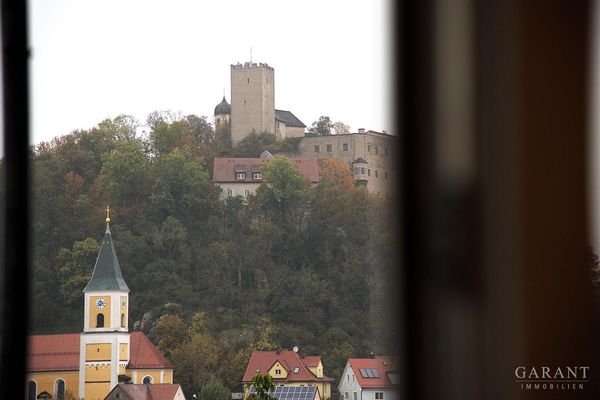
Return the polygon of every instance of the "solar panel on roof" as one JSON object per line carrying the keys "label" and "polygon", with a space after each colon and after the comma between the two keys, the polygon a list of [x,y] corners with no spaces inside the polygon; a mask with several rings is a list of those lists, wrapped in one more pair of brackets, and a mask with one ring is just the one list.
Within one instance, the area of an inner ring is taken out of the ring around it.
{"label": "solar panel on roof", "polygon": [[[291,386],[277,386],[274,392],[267,393],[279,400],[314,400],[317,388],[314,386],[293,387]],[[255,394],[256,392],[255,388],[251,388],[249,392],[251,394]]]}
{"label": "solar panel on roof", "polygon": [[363,378],[367,378],[368,376],[367,371],[366,373],[366,369],[362,368],[359,369],[359,370],[361,374],[361,375]]}
{"label": "solar panel on roof", "polygon": [[379,378],[380,376],[377,369],[373,368],[372,370],[374,377]]}

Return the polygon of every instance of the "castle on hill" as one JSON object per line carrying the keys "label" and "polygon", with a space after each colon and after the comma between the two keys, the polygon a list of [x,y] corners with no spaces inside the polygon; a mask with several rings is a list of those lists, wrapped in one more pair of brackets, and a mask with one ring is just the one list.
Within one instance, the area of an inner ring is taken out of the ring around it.
{"label": "castle on hill", "polygon": [[109,212],[107,207],[106,228],[91,278],[84,290],[83,332],[79,333],[70,333],[50,335],[33,335],[28,338],[26,400],[46,399],[65,400],[69,398],[77,398],[89,400],[103,400],[119,382],[129,382],[135,384],[173,384],[173,366],[150,341],[143,332],[129,332],[128,317],[130,291],[123,277],[112,239]]}
{"label": "castle on hill", "polygon": [[[396,173],[396,148],[398,138],[385,132],[361,129],[354,133],[320,136],[305,132],[306,125],[290,111],[275,109],[275,84],[274,69],[265,63],[255,63],[231,64],[231,104],[224,98],[214,109],[215,135],[228,135],[228,141],[232,146],[236,146],[253,131],[258,133],[265,132],[273,133],[278,140],[290,138],[299,138],[298,151],[293,157],[298,158],[319,160],[329,158],[335,158],[345,162],[358,184],[365,186],[369,192],[383,196],[392,196],[395,187]],[[223,196],[253,193],[261,180],[253,178],[258,172],[249,169],[247,165],[261,163],[258,157],[254,163],[244,162],[237,163],[233,158],[223,159],[215,158],[213,180],[223,191]],[[241,165],[246,165],[248,170],[240,171]],[[222,179],[231,176],[235,179]]]}

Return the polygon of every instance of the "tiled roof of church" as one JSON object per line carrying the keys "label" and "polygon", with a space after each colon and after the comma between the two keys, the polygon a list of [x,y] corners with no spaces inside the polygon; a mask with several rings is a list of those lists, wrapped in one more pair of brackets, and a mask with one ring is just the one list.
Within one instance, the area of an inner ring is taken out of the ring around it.
{"label": "tiled roof of church", "polygon": [[286,126],[295,127],[306,127],[306,125],[299,120],[294,114],[289,111],[283,110],[279,110],[275,109],[275,119],[285,123]]}
{"label": "tiled roof of church", "polygon": [[[33,335],[28,337],[29,343],[28,351],[27,368],[28,371],[60,371],[79,370],[80,342],[80,333],[73,334],[41,335]],[[131,338],[130,361],[127,369],[154,368],[173,368],[172,364],[163,355],[150,341],[143,332],[136,331],[131,333],[130,340]]]}
{"label": "tiled roof of church", "polygon": [[87,285],[84,289],[84,292],[95,291],[116,290],[129,292],[129,289],[123,278],[112,240],[111,233],[108,224],[109,219],[107,219],[107,225],[105,233],[93,272],[92,277]]}
{"label": "tiled roof of church", "polygon": [[173,368],[173,366],[146,336],[143,332],[137,331],[131,332],[131,349],[130,360],[127,369],[136,369],[145,368],[152,369]]}

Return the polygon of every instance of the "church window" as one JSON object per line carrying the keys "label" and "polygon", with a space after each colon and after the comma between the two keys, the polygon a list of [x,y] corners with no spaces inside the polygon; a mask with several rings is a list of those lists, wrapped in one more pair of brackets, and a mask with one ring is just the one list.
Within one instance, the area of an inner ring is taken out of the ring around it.
{"label": "church window", "polygon": [[104,327],[104,315],[101,313],[100,312],[97,316],[96,321],[96,326],[97,328],[101,328]]}
{"label": "church window", "polygon": [[26,392],[27,390],[26,399],[29,400],[36,400],[37,393],[37,386],[35,381],[31,380],[27,382]]}
{"label": "church window", "polygon": [[57,379],[55,382],[55,399],[58,400],[65,400],[65,381],[62,379]]}
{"label": "church window", "polygon": [[126,323],[125,314],[121,314],[121,327],[125,328],[126,327]]}
{"label": "church window", "polygon": [[153,382],[153,380],[151,376],[144,376],[142,383],[145,384],[152,384]]}

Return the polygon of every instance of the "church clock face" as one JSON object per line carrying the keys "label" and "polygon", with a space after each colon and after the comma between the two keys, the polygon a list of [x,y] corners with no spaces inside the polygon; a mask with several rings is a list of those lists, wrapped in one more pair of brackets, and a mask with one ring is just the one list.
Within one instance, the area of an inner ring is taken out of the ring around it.
{"label": "church clock face", "polygon": [[106,303],[104,298],[100,298],[96,300],[96,306],[98,309],[102,309],[104,308]]}

